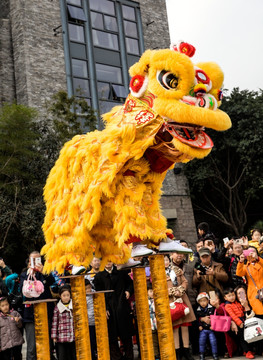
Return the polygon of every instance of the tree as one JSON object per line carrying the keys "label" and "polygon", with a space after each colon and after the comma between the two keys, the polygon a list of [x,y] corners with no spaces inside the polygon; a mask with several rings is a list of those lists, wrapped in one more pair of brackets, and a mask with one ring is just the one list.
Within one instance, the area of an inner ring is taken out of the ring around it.
{"label": "tree", "polygon": [[247,209],[257,198],[262,191],[263,183],[262,173],[263,163],[263,149],[262,145],[263,135],[263,94],[262,89],[258,92],[245,90],[241,91],[236,87],[228,97],[224,98],[221,109],[229,114],[232,121],[232,128],[226,132],[220,133],[210,130],[206,130],[213,140],[215,145],[210,155],[202,161],[193,161],[186,165],[185,171],[189,181],[194,207],[195,209],[216,219],[217,222],[222,224],[236,235],[243,235],[248,219]]}
{"label": "tree", "polygon": [[[6,104],[0,108],[0,226],[0,253],[19,268],[24,264],[24,259],[27,253],[36,249],[40,250],[44,242],[42,231],[42,225],[44,220],[45,208],[43,200],[43,188],[50,170],[56,161],[59,152],[64,143],[75,135],[95,128],[97,120],[94,111],[90,108],[85,100],[74,97],[68,98],[66,91],[55,94],[47,106],[47,111],[45,116],[38,114],[36,110],[22,105]],[[17,257],[18,250],[20,255],[21,263]]]}
{"label": "tree", "polygon": [[[26,201],[24,200],[29,196],[34,195],[35,188],[38,187],[36,174],[30,171],[31,164],[38,161],[39,154],[34,151],[38,140],[38,135],[34,128],[34,122],[37,116],[37,111],[22,105],[13,105],[4,104],[0,110],[0,207],[0,250],[5,249],[8,253],[14,243],[10,239],[10,233],[17,233]],[[30,187],[30,194],[25,194]]]}

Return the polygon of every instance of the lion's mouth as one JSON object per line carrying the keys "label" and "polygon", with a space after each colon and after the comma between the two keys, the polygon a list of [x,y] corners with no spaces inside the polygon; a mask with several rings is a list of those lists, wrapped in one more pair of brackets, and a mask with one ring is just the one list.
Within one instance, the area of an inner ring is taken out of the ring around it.
{"label": "lion's mouth", "polygon": [[209,136],[204,132],[205,128],[203,127],[186,123],[178,123],[171,121],[166,121],[163,125],[163,131],[169,132],[173,137],[186,144],[193,147],[204,149],[209,149],[213,147],[213,142]]}

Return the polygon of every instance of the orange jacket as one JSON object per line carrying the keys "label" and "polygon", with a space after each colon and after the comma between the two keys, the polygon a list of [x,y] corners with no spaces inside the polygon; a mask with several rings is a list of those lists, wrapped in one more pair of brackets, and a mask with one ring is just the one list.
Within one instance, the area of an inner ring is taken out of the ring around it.
{"label": "orange jacket", "polygon": [[242,324],[244,322],[239,318],[244,317],[244,311],[243,307],[239,302],[235,301],[232,303],[226,303],[225,305],[225,309],[229,315],[232,319],[238,326]]}
{"label": "orange jacket", "polygon": [[263,306],[262,302],[257,299],[256,300],[257,290],[251,279],[247,270],[248,267],[250,272],[250,273],[254,280],[258,289],[259,289],[263,288],[263,259],[259,258],[259,261],[254,264],[256,265],[254,265],[250,263],[245,264],[239,262],[237,266],[236,275],[239,276],[245,276],[247,281],[248,290],[247,291],[247,296],[250,304],[252,308],[256,315],[263,315]]}

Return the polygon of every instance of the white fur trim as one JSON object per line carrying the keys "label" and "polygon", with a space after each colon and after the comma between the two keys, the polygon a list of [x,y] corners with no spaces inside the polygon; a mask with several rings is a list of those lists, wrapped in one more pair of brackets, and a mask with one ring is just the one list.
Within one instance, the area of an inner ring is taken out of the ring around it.
{"label": "white fur trim", "polygon": [[138,92],[134,92],[130,87],[130,91],[131,93],[134,97],[138,98],[142,97],[147,89],[149,81],[149,79],[147,75],[146,74],[143,84]]}

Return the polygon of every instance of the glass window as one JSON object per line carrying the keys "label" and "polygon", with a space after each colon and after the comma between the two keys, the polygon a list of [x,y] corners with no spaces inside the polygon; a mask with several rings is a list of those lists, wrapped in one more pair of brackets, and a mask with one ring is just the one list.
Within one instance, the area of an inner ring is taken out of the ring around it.
{"label": "glass window", "polygon": [[69,37],[71,41],[75,41],[84,43],[85,41],[84,32],[84,28],[81,26],[73,24],[69,24]]}
{"label": "glass window", "polygon": [[117,35],[100,31],[96,30],[92,30],[94,47],[95,46],[97,46],[110,49],[113,50],[119,50],[118,37]]}
{"label": "glass window", "polygon": [[86,59],[87,57],[86,50],[86,46],[82,44],[71,42],[70,43],[70,52],[72,55],[73,56],[77,57],[81,59]]}
{"label": "glass window", "polygon": [[81,0],[67,0],[67,3],[73,4],[74,5],[81,6]]}
{"label": "glass window", "polygon": [[138,40],[133,39],[129,38],[126,38],[126,44],[127,52],[133,54],[139,55],[139,45]]}
{"label": "glass window", "polygon": [[108,83],[98,82],[98,90],[99,98],[102,99],[109,99],[110,91],[110,84]]}
{"label": "glass window", "polygon": [[87,78],[88,76],[87,66],[87,62],[82,60],[74,59],[72,59],[72,70],[73,76],[82,77]]}
{"label": "glass window", "polygon": [[111,111],[113,106],[119,105],[115,103],[117,102],[104,101],[100,101],[99,104],[100,109],[100,113],[103,114]]}
{"label": "glass window", "polygon": [[135,15],[135,11],[133,7],[122,5],[123,18],[130,20],[134,20],[134,21],[136,20]]}
{"label": "glass window", "polygon": [[84,79],[73,78],[73,83],[74,93],[79,96],[84,96],[89,97],[90,95],[89,85],[89,81]]}
{"label": "glass window", "polygon": [[106,65],[96,63],[96,67],[97,79],[101,81],[104,81],[117,83],[121,84],[122,82],[122,77],[121,70],[120,68]]}
{"label": "glass window", "polygon": [[113,31],[117,32],[118,31],[117,22],[116,18],[114,17],[104,15],[106,16],[104,16],[105,28],[106,30]]}
{"label": "glass window", "polygon": [[82,21],[86,21],[86,17],[82,8],[80,8],[70,5],[66,6],[68,7],[69,15],[71,19],[79,20]]}
{"label": "glass window", "polygon": [[89,0],[90,5],[90,9],[93,10],[99,11],[110,15],[115,15],[115,11],[114,4],[112,1],[104,0]]}
{"label": "glass window", "polygon": [[95,12],[90,12],[91,16],[91,19],[92,27],[95,28],[103,30],[104,29],[103,20],[103,15]]}
{"label": "glass window", "polygon": [[136,23],[128,21],[124,21],[124,27],[125,35],[137,38],[138,36],[137,30],[137,26]]}
{"label": "glass window", "polygon": [[128,94],[124,86],[122,85],[120,85],[112,84],[113,94],[113,100],[119,100],[123,101],[127,96]]}

